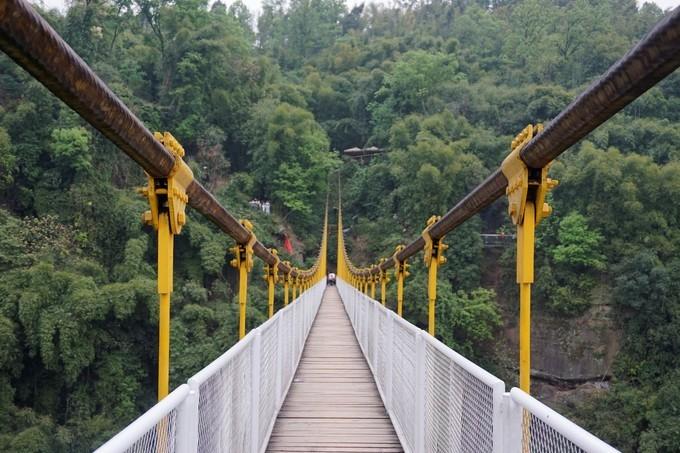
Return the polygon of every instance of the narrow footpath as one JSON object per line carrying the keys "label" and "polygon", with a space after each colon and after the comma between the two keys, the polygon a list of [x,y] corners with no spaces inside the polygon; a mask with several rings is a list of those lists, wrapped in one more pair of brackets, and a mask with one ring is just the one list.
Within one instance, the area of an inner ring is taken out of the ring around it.
{"label": "narrow footpath", "polygon": [[333,452],[340,453],[403,452],[402,448],[382,401],[368,365],[362,353],[336,287],[330,285],[324,294],[322,303],[308,338],[294,379],[275,424],[266,452]]}

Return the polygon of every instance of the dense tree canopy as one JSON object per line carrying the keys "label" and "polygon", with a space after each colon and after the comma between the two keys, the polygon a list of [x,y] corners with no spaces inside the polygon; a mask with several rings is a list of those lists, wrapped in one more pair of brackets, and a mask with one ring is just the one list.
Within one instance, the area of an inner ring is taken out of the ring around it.
{"label": "dense tree canopy", "polygon": [[[368,264],[421,233],[429,216],[444,213],[500,164],[514,135],[529,123],[550,121],[577,94],[635,44],[664,14],[656,5],[628,0],[448,0],[360,4],[350,9],[341,0],[265,0],[258,18],[239,0],[228,4],[203,0],[73,0],[66,11],[39,11],[151,130],[170,130],[183,144],[194,173],[236,217],[253,219],[258,239],[279,248],[284,235],[293,239],[295,251],[283,257],[306,265],[315,257],[324,202],[330,189],[332,200],[340,180],[350,254],[355,264]],[[154,403],[158,304],[155,292],[155,238],[137,219],[147,206],[132,190],[145,182],[140,169],[3,54],[0,67],[0,452],[76,452],[92,450]],[[551,171],[562,182],[552,195],[554,214],[539,226],[534,306],[537,314],[570,326],[593,316],[597,307],[607,306],[623,339],[613,366],[609,390],[586,396],[570,410],[580,423],[625,451],[676,452],[680,414],[680,289],[678,285],[680,235],[680,75],[675,72],[560,158]],[[480,233],[514,232],[500,202],[446,236],[448,263],[440,269],[437,337],[511,383],[516,374],[498,340],[513,324],[517,308],[513,247],[486,249]],[[176,273],[172,307],[171,384],[177,386],[236,340],[235,273],[227,267],[230,239],[192,211],[187,226],[176,240]],[[406,287],[405,317],[421,327],[426,325],[425,268],[417,257]],[[251,327],[265,320],[262,281],[253,277],[248,318]],[[341,158],[342,149],[375,145],[386,152],[363,162]],[[249,207],[253,198],[272,202],[271,217]],[[394,304],[393,285],[387,299]]]}

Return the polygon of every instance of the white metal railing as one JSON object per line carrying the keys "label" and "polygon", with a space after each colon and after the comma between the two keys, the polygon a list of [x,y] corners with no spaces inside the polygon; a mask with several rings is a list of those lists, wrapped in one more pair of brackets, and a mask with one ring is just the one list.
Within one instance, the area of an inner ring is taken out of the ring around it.
{"label": "white metal railing", "polygon": [[294,375],[308,334],[319,307],[326,284],[325,278],[303,294],[262,325],[248,333],[243,339],[203,369],[98,449],[95,453],[176,453],[213,453],[220,452],[259,453],[265,450],[278,413]]}
{"label": "white metal railing", "polygon": [[504,382],[484,370],[345,282],[338,278],[337,286],[363,352],[366,357],[386,408],[405,451],[415,453],[433,452],[544,453],[552,452],[567,453],[593,452],[606,453],[618,451],[517,388],[506,394]]}

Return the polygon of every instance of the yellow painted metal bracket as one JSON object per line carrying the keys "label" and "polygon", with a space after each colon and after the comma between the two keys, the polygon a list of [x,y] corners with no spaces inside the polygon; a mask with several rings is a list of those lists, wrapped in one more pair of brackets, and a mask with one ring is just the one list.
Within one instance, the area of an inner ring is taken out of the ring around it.
{"label": "yellow painted metal bracket", "polygon": [[520,286],[520,320],[519,324],[520,338],[519,352],[520,358],[520,388],[529,394],[530,388],[531,314],[531,285],[534,281],[535,226],[551,213],[551,208],[546,201],[547,193],[557,185],[558,181],[548,178],[549,164],[540,169],[529,168],[520,157],[521,151],[531,140],[543,130],[542,125],[529,125],[512,141],[511,152],[502,163],[501,169],[508,181],[506,192],[508,199],[508,213],[517,228],[517,264],[516,268],[517,282]]}
{"label": "yellow painted metal bracket", "polygon": [[159,296],[159,339],[158,372],[158,400],[162,399],[169,394],[170,321],[170,296],[173,290],[174,235],[179,234],[186,221],[186,215],[185,211],[188,200],[186,189],[193,180],[193,173],[183,160],[184,150],[177,140],[168,132],[161,134],[156,131],[155,136],[175,158],[175,164],[170,174],[165,178],[153,178],[147,174],[147,186],[138,191],[148,200],[150,209],[143,214],[143,222],[153,227],[157,233],[158,263],[157,288]]}
{"label": "yellow painted metal bracket", "polygon": [[293,300],[294,302],[297,297],[297,295],[298,287],[300,283],[299,271],[296,267],[295,269],[297,272],[296,271],[296,275],[292,280],[292,302]]}
{"label": "yellow painted metal bracket", "polygon": [[279,279],[278,272],[278,267],[280,262],[277,249],[270,249],[271,254],[275,257],[275,263],[272,265],[266,264],[264,268],[264,279],[267,283],[268,287],[268,316],[269,318],[273,317],[274,311],[274,306],[275,286]]}
{"label": "yellow painted metal bracket", "polygon": [[404,282],[405,278],[411,274],[408,271],[409,266],[406,259],[400,260],[397,258],[398,254],[406,247],[403,245],[398,245],[393,255],[393,260],[395,264],[395,276],[397,283],[397,312],[398,316],[403,317]]}
{"label": "yellow painted metal bracket", "polygon": [[379,276],[375,273],[373,273],[374,267],[376,266],[371,266],[371,269],[372,273],[367,277],[370,281],[370,286],[371,295],[370,297],[375,300],[376,292],[376,283],[378,282]]}
{"label": "yellow painted metal bracket", "polygon": [[185,190],[194,179],[192,171],[183,160],[184,150],[177,140],[168,132],[161,133],[157,132],[153,135],[172,153],[175,158],[175,165],[167,178],[153,178],[147,174],[148,185],[140,191],[148,200],[151,209],[144,213],[143,219],[146,224],[153,225],[157,231],[159,227],[159,217],[162,212],[168,212],[170,229],[173,234],[180,234],[182,226],[186,223],[186,216],[185,209],[189,199]]}
{"label": "yellow painted metal bracket", "polygon": [[506,189],[506,194],[508,198],[508,212],[514,224],[518,225],[522,224],[526,210],[526,201],[532,201],[537,209],[534,217],[536,226],[551,213],[551,208],[546,201],[547,193],[557,185],[559,181],[548,178],[548,172],[551,162],[541,169],[531,169],[522,161],[520,154],[523,148],[537,135],[543,130],[543,126],[539,124],[534,126],[530,125],[514,138],[511,145],[511,152],[502,163],[501,170],[508,180],[508,185]]}
{"label": "yellow painted metal bracket", "polygon": [[437,280],[437,274],[439,265],[443,264],[447,261],[443,255],[444,251],[449,247],[444,243],[442,238],[435,240],[431,237],[429,230],[441,217],[439,216],[433,216],[428,219],[426,228],[422,231],[422,236],[425,242],[424,251],[424,260],[425,264],[428,268],[428,333],[433,336],[435,335],[436,302]]}
{"label": "yellow painted metal bracket", "polygon": [[386,304],[386,285],[389,281],[387,271],[382,269],[382,265],[386,262],[386,258],[381,258],[379,264],[380,268],[380,272],[378,277],[381,284],[381,303],[384,307]]}
{"label": "yellow painted metal bracket", "polygon": [[288,305],[289,301],[289,290],[292,283],[292,267],[290,261],[284,261],[284,265],[285,263],[290,271],[283,277],[284,291],[284,307]]}
{"label": "yellow painted metal bracket", "polygon": [[243,219],[239,221],[243,227],[251,233],[247,242],[242,244],[238,244],[230,249],[235,256],[231,261],[231,266],[239,270],[239,292],[238,296],[239,304],[239,339],[242,339],[246,333],[246,315],[247,303],[248,275],[253,266],[253,247],[257,240],[253,230],[253,226],[250,221]]}

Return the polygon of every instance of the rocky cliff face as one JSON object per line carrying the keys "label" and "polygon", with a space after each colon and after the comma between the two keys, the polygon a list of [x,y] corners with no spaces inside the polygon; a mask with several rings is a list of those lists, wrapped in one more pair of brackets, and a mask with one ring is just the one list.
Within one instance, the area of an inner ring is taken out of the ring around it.
{"label": "rocky cliff face", "polygon": [[[611,308],[607,305],[599,305],[591,308],[582,316],[575,318],[556,318],[548,315],[540,314],[532,316],[532,375],[543,380],[559,382],[572,382],[576,383],[594,380],[605,380],[609,378],[612,363],[619,349],[620,335],[611,316]],[[518,330],[515,319],[505,330],[505,338],[516,347],[518,343]]]}
{"label": "rocky cliff face", "polygon": [[[532,393],[544,402],[562,404],[576,401],[594,392],[607,388],[611,373],[613,362],[620,349],[621,333],[613,316],[612,308],[605,292],[601,289],[599,294],[593,294],[593,304],[583,315],[576,317],[560,317],[534,309],[532,316]],[[510,355],[513,369],[517,367],[519,334],[517,324],[517,314],[506,315],[503,332],[506,342],[506,353]],[[540,305],[540,301],[534,301],[534,306]],[[507,310],[506,313],[513,313],[517,310]]]}

